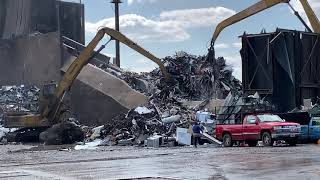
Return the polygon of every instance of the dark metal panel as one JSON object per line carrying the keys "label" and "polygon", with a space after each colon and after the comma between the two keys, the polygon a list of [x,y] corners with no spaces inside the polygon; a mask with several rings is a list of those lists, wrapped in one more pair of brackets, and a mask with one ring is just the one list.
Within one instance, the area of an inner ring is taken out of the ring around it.
{"label": "dark metal panel", "polygon": [[30,28],[32,32],[36,31],[38,32],[45,33],[58,31],[58,27],[56,7],[56,0],[32,0],[31,15],[31,23]]}
{"label": "dark metal panel", "polygon": [[295,68],[294,64],[295,60],[294,51],[294,43],[295,33],[291,32],[278,32],[276,36],[273,39],[272,44],[273,64],[274,62],[273,71],[274,78],[273,81],[273,96],[269,98],[277,105],[280,111],[285,111],[293,109],[296,107],[295,94]]}
{"label": "dark metal panel", "polygon": [[[241,51],[243,67],[243,86],[244,92],[251,93],[259,92],[262,95],[270,94],[266,97],[281,108],[282,111],[290,110],[299,105],[303,105],[303,99],[312,99],[314,103],[318,97],[320,97],[320,44],[320,39],[318,34],[296,31],[280,29],[273,33],[253,35],[246,35],[242,36],[242,40],[243,46]],[[269,49],[268,58],[264,57],[265,50],[269,45],[273,49]],[[267,43],[267,38],[271,44]],[[272,77],[270,82],[268,77]],[[268,92],[269,89],[273,90]]]}
{"label": "dark metal panel", "polygon": [[242,51],[243,67],[245,68],[243,72],[244,91],[262,91],[271,93],[273,88],[272,61],[270,61],[271,56],[269,44],[270,38],[269,36],[259,36],[252,38],[248,38],[244,36],[243,39],[243,47]]}
{"label": "dark metal panel", "polygon": [[1,0],[0,19],[1,26],[0,31],[2,39],[9,39],[29,34],[35,32],[39,32],[44,33],[53,32],[57,31],[56,6],[56,0]]}
{"label": "dark metal panel", "polygon": [[4,29],[5,24],[6,12],[6,6],[7,0],[0,0],[0,38],[2,37]]}
{"label": "dark metal panel", "polygon": [[319,71],[320,65],[319,67],[320,56],[319,58],[320,40],[319,35],[314,35],[302,34],[301,37],[301,55],[302,53],[300,64],[300,72],[299,74],[301,78],[300,86],[301,88],[301,99],[305,99],[310,98],[315,102],[316,101],[316,97],[320,95],[318,93],[320,88],[319,83],[320,85]]}
{"label": "dark metal panel", "polygon": [[301,32],[297,33],[294,40],[295,40],[294,45],[295,43],[295,49],[299,49],[294,51],[294,55],[295,59],[296,59],[294,63],[295,67],[295,90],[296,94],[295,96],[296,106],[303,104],[303,100],[301,98],[301,88],[300,86],[301,78],[300,74],[301,68],[300,60],[296,60],[299,59],[301,59],[302,55],[301,50],[302,46],[300,37],[300,33]]}
{"label": "dark metal panel", "polygon": [[59,1],[59,10],[60,26],[60,30],[62,35],[67,37],[78,42],[82,44],[85,44],[85,40],[84,19],[84,6],[83,4],[68,2]]}
{"label": "dark metal panel", "polygon": [[84,6],[83,4],[60,1],[54,0],[0,0],[0,39],[10,39],[30,34],[34,32],[39,32],[45,34],[45,33],[61,31],[61,34],[79,42],[83,44],[85,43],[84,40],[85,33],[84,26]]}

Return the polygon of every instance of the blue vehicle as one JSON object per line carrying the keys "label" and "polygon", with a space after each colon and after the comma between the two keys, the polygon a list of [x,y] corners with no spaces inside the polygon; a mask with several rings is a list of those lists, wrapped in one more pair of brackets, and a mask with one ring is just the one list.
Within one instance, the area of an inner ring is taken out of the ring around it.
{"label": "blue vehicle", "polygon": [[302,132],[301,141],[304,142],[317,142],[320,138],[320,116],[318,117],[314,116],[316,117],[311,117],[308,124],[306,125],[301,125],[301,134]]}
{"label": "blue vehicle", "polygon": [[279,116],[287,121],[295,122],[300,124],[301,126],[301,131],[300,142],[303,143],[310,143],[317,142],[320,138],[320,114],[310,114],[307,112],[300,112],[296,113],[291,113],[283,114],[279,115]]}

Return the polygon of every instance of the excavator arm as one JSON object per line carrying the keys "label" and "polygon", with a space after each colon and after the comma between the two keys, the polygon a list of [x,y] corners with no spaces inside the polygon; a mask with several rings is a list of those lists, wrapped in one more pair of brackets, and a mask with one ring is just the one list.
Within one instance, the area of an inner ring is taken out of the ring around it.
{"label": "excavator arm", "polygon": [[[159,65],[161,72],[162,70],[163,75],[168,82],[169,76],[165,68],[160,59],[159,59],[152,54],[141,47],[125,36],[119,32],[109,28],[105,27],[100,29],[93,39],[88,45],[73,62],[69,67],[62,78],[58,85],[55,89],[53,94],[50,92],[41,107],[41,114],[15,113],[6,114],[4,122],[5,127],[12,128],[30,128],[45,127],[49,127],[59,122],[58,120],[62,102],[65,94],[71,87],[74,81],[77,77],[85,65],[87,65],[90,60],[106,46],[102,45],[96,52],[94,50],[105,34],[109,35],[111,38],[108,42],[112,39],[118,40],[151,60]],[[49,89],[51,89],[52,85],[53,84],[49,85]]]}
{"label": "excavator arm", "polygon": [[[217,25],[217,26],[214,33],[212,38],[211,45],[213,46],[215,42],[220,34],[222,30],[229,26],[249,17],[258,13],[274,6],[281,3],[288,3],[291,1],[289,0],[261,0],[261,1],[238,13],[226,19]],[[300,0],[301,3],[313,28],[315,32],[320,33],[320,23],[317,17],[311,7],[307,1],[308,0]],[[303,21],[301,17],[299,18],[302,22]],[[306,27],[307,28],[308,28],[306,24],[303,22]]]}
{"label": "excavator arm", "polygon": [[311,7],[307,0],[300,0],[301,5],[302,5],[307,16],[312,27],[314,31],[314,32],[319,33],[320,33],[320,22],[318,18]]}
{"label": "excavator arm", "polygon": [[217,26],[213,35],[211,44],[213,45],[217,39],[222,30],[229,26],[238,22],[249,17],[258,13],[264,10],[276,5],[280,3],[287,3],[291,0],[261,0],[261,1],[240,12],[226,19],[217,25]]}
{"label": "excavator arm", "polygon": [[[110,28],[105,27],[100,29],[93,39],[88,45],[80,54],[67,70],[58,85],[54,93],[54,97],[51,103],[50,101],[51,106],[47,106],[42,113],[42,117],[47,118],[51,121],[54,121],[64,95],[70,88],[77,77],[85,65],[89,62],[91,58],[94,54],[94,50],[105,34],[109,35],[113,39],[118,40],[132,49],[133,49],[154,62],[159,66],[162,73],[166,80],[170,79],[167,72],[165,68],[160,59],[159,59],[149,52],[119,32]],[[98,52],[105,48],[103,47],[98,50]]]}

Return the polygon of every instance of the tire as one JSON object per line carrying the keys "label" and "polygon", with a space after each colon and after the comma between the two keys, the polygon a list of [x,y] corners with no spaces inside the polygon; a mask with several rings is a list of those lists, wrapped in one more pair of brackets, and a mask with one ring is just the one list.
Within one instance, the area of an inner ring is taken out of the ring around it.
{"label": "tire", "polygon": [[262,141],[264,146],[273,146],[274,140],[272,138],[270,133],[268,132],[264,132],[262,135]]}
{"label": "tire", "polygon": [[231,135],[229,133],[225,133],[227,134],[224,134],[223,139],[223,143],[224,147],[232,147],[233,145],[233,143]]}
{"label": "tire", "polygon": [[39,137],[40,133],[41,133],[47,129],[44,128],[23,128],[16,131],[11,133],[11,132],[7,134],[7,138],[9,142],[39,142]]}
{"label": "tire", "polygon": [[249,147],[253,147],[257,146],[258,141],[247,141],[247,143]]}

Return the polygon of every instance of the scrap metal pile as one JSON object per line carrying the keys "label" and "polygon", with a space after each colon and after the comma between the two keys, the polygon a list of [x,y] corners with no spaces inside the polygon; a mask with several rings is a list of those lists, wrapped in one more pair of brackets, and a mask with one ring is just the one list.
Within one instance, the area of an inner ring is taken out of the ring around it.
{"label": "scrap metal pile", "polygon": [[154,136],[160,136],[167,139],[170,137],[174,137],[176,132],[176,127],[181,127],[188,128],[191,120],[191,112],[189,112],[185,109],[180,109],[180,107],[173,104],[169,105],[172,109],[165,111],[160,110],[154,103],[152,100],[147,107],[143,106],[131,110],[125,115],[120,115],[115,118],[109,123],[91,130],[87,131],[87,140],[89,141],[97,139],[103,139],[104,145],[143,145],[148,138]]}
{"label": "scrap metal pile", "polygon": [[[195,120],[195,114],[197,110],[201,109],[201,105],[205,105],[209,100],[218,98],[223,99],[230,93],[237,94],[241,91],[241,82],[232,76],[232,68],[226,65],[225,59],[221,57],[212,61],[208,62],[206,56],[196,56],[188,54],[184,52],[179,52],[175,56],[163,58],[163,62],[170,76],[170,82],[166,81],[162,75],[160,70],[156,69],[151,72],[139,74],[130,72],[125,72],[120,74],[106,69],[105,70],[124,80],[134,89],[147,95],[150,100],[146,107],[139,107],[132,109],[125,115],[120,116],[116,118],[110,123],[103,126],[88,133],[89,141],[96,138],[107,139],[108,144],[143,144],[149,137],[162,137],[166,140],[176,136],[176,127],[189,128],[190,123]],[[195,101],[202,102],[195,107],[191,108],[183,105],[185,101]]]}
{"label": "scrap metal pile", "polygon": [[37,112],[39,108],[39,95],[40,89],[35,86],[28,86],[22,85],[20,86],[3,86],[0,90],[0,108],[5,112]]}
{"label": "scrap metal pile", "polygon": [[40,89],[35,86],[29,86],[22,85],[18,86],[2,86],[0,89],[0,139],[5,136],[8,132],[13,131],[16,129],[11,129],[5,128],[1,125],[3,124],[4,113],[9,112],[37,112],[39,109],[39,97]]}
{"label": "scrap metal pile", "polygon": [[226,65],[226,61],[222,56],[212,61],[207,61],[207,56],[197,56],[188,54],[184,52],[179,52],[174,56],[164,57],[163,62],[171,78],[171,82],[166,83],[161,73],[160,69],[156,69],[149,73],[137,74],[129,72],[123,74],[121,78],[125,80],[133,88],[150,96],[157,96],[161,98],[171,97],[188,99],[189,100],[202,100],[210,98],[218,98],[222,99],[226,97],[230,91],[236,93],[241,91],[241,82],[232,75],[232,68]]}
{"label": "scrap metal pile", "polygon": [[[163,61],[170,76],[170,81],[166,81],[162,75],[160,70],[156,68],[153,72],[139,74],[128,72],[122,72],[122,73],[111,71],[112,74],[124,80],[133,88],[149,97],[149,103],[144,106],[132,109],[126,114],[120,114],[103,126],[91,128],[82,125],[82,129],[85,133],[87,141],[92,141],[96,139],[102,139],[101,144],[108,145],[131,145],[136,144],[140,145],[148,143],[149,139],[156,140],[163,139],[159,143],[169,144],[175,140],[176,132],[177,127],[184,128],[189,128],[191,122],[195,121],[195,113],[210,100],[218,98],[223,99],[231,92],[235,94],[241,90],[241,82],[232,76],[232,69],[227,66],[223,58],[219,58],[214,61],[207,61],[207,56],[196,56],[181,52],[174,56],[164,58]],[[40,89],[34,86],[5,86],[0,89],[0,101],[1,109],[6,112],[38,112],[39,108],[39,97]],[[194,101],[200,102],[196,106],[192,107],[185,106],[183,102]],[[49,132],[42,135],[48,139],[56,139],[53,132]],[[105,68],[106,72],[111,70]]]}

